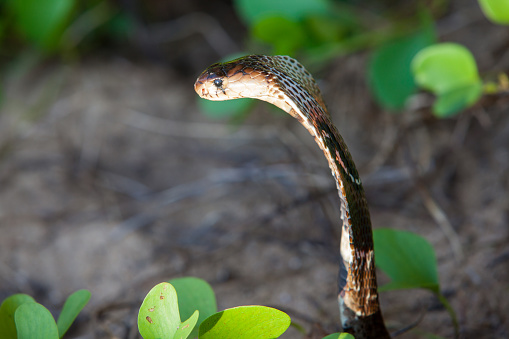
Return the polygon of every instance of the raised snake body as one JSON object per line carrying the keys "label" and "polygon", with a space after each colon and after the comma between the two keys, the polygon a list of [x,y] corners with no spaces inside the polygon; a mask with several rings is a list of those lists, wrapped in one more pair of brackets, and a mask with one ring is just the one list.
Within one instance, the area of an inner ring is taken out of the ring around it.
{"label": "raised snake body", "polygon": [[239,98],[254,98],[270,102],[293,116],[314,136],[315,140],[326,156],[337,186],[341,203],[342,232],[340,249],[341,257],[339,277],[338,281],[339,289],[338,299],[343,330],[353,334],[356,339],[369,338],[390,338],[383,321],[378,299],[373,247],[373,240],[369,210],[360,178],[349,151],[343,139],[332,122],[318,87],[312,76],[299,62],[287,56],[274,56],[250,55],[224,63],[213,64],[200,75],[195,84],[195,90],[201,97],[211,100],[227,100]]}

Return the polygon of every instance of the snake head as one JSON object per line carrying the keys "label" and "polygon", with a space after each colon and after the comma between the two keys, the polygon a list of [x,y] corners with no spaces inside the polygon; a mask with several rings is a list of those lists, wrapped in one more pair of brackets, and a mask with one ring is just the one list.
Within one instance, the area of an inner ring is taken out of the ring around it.
{"label": "snake head", "polygon": [[229,93],[230,91],[228,85],[229,83],[227,75],[220,63],[212,65],[208,68],[200,75],[196,81],[194,86],[197,93],[200,97],[211,100],[225,100],[229,99],[226,93],[227,88]]}
{"label": "snake head", "polygon": [[197,93],[200,97],[210,100],[218,101],[242,98],[255,98],[264,100],[269,94],[270,86],[273,82],[273,75],[257,66],[255,56],[248,56],[224,63],[216,63],[207,68],[197,79],[194,86]]}

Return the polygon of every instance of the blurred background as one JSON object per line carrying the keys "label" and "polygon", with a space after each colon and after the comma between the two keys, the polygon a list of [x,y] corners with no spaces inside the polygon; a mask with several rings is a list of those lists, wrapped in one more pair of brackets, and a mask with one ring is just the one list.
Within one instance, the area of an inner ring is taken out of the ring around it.
{"label": "blurred background", "polygon": [[[211,63],[246,54],[286,54],[297,58],[316,76],[336,125],[348,144],[363,179],[374,227],[388,227],[415,232],[430,241],[436,252],[442,291],[457,312],[462,338],[509,338],[509,246],[509,121],[506,77],[500,76],[509,69],[509,28],[488,21],[475,0],[378,1],[334,0],[267,1],[231,0],[143,0],[2,0],[0,10],[0,300],[14,293],[28,293],[56,314],[69,294],[84,287],[92,292],[92,298],[67,337],[82,338],[139,338],[136,321],[139,305],[151,286],[182,275],[205,278],[214,288],[220,309],[241,305],[258,304],[280,308],[315,335],[337,331],[339,314],[336,298],[340,232],[339,199],[325,159],[306,130],[290,117],[266,104],[249,101],[213,103],[198,99],[193,88],[194,79]],[[474,54],[481,77],[506,90],[483,96],[478,102],[444,117],[433,112],[434,95],[417,90],[409,69],[411,59],[420,48],[441,41],[462,43]],[[454,330],[446,310],[430,292],[413,290],[382,293],[381,306],[391,332],[423,319],[401,338],[453,337]],[[300,337],[295,330],[289,329],[286,338]],[[389,279],[379,272],[380,285]]]}

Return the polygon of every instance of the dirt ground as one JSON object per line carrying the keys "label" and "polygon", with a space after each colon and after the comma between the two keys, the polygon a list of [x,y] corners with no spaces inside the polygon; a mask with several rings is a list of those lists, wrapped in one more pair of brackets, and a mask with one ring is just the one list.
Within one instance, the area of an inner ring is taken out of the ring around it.
{"label": "dirt ground", "polygon": [[[56,314],[69,294],[84,287],[93,295],[69,337],[82,338],[139,338],[136,326],[137,309],[148,290],[159,282],[184,275],[206,279],[216,291],[219,309],[255,303],[280,308],[308,329],[318,324],[329,333],[338,330],[336,287],[339,240],[339,200],[326,161],[310,136],[296,121],[260,103],[240,125],[212,119],[201,115],[192,85],[197,74],[216,59],[192,61],[192,68],[183,74],[176,66],[134,61],[118,56],[99,56],[70,65],[53,62],[40,64],[27,73],[12,70],[4,81],[4,103],[0,112],[0,300],[13,293],[29,293]],[[360,170],[370,207],[374,228],[385,227],[411,231],[426,237],[436,250],[442,291],[457,313],[462,338],[509,338],[509,108],[507,96],[488,97],[454,119],[438,120],[430,115],[431,95],[417,94],[410,108],[401,115],[392,115],[379,109],[372,100],[365,82],[367,55],[361,53],[336,59],[328,74],[320,74],[320,84],[334,119]],[[429,333],[452,339],[454,330],[447,312],[429,292],[412,290],[382,293],[381,307],[391,332],[413,324],[424,314],[421,323],[400,338],[422,338]],[[460,17],[440,23],[441,39],[463,43],[472,50],[484,76],[509,69],[509,30],[487,23],[482,17],[474,24],[463,25]],[[284,338],[299,337],[291,328]],[[379,272],[380,283],[389,281]]]}

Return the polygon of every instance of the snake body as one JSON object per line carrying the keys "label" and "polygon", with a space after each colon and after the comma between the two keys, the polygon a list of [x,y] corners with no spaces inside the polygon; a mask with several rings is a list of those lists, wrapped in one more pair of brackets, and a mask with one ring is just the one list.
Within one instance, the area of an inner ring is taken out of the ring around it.
{"label": "snake body", "polygon": [[310,73],[297,61],[287,56],[250,55],[227,62],[213,64],[204,71],[195,82],[195,90],[201,97],[211,100],[227,100],[239,98],[255,98],[269,102],[284,110],[299,121],[310,133],[324,153],[336,182],[341,204],[342,233],[340,247],[341,257],[338,282],[339,290],[338,298],[340,310],[341,324],[345,332],[352,333],[356,339],[369,338],[390,338],[384,324],[379,305],[375,267],[373,241],[369,210],[360,178],[353,160],[343,139],[332,122],[319,88]]}

